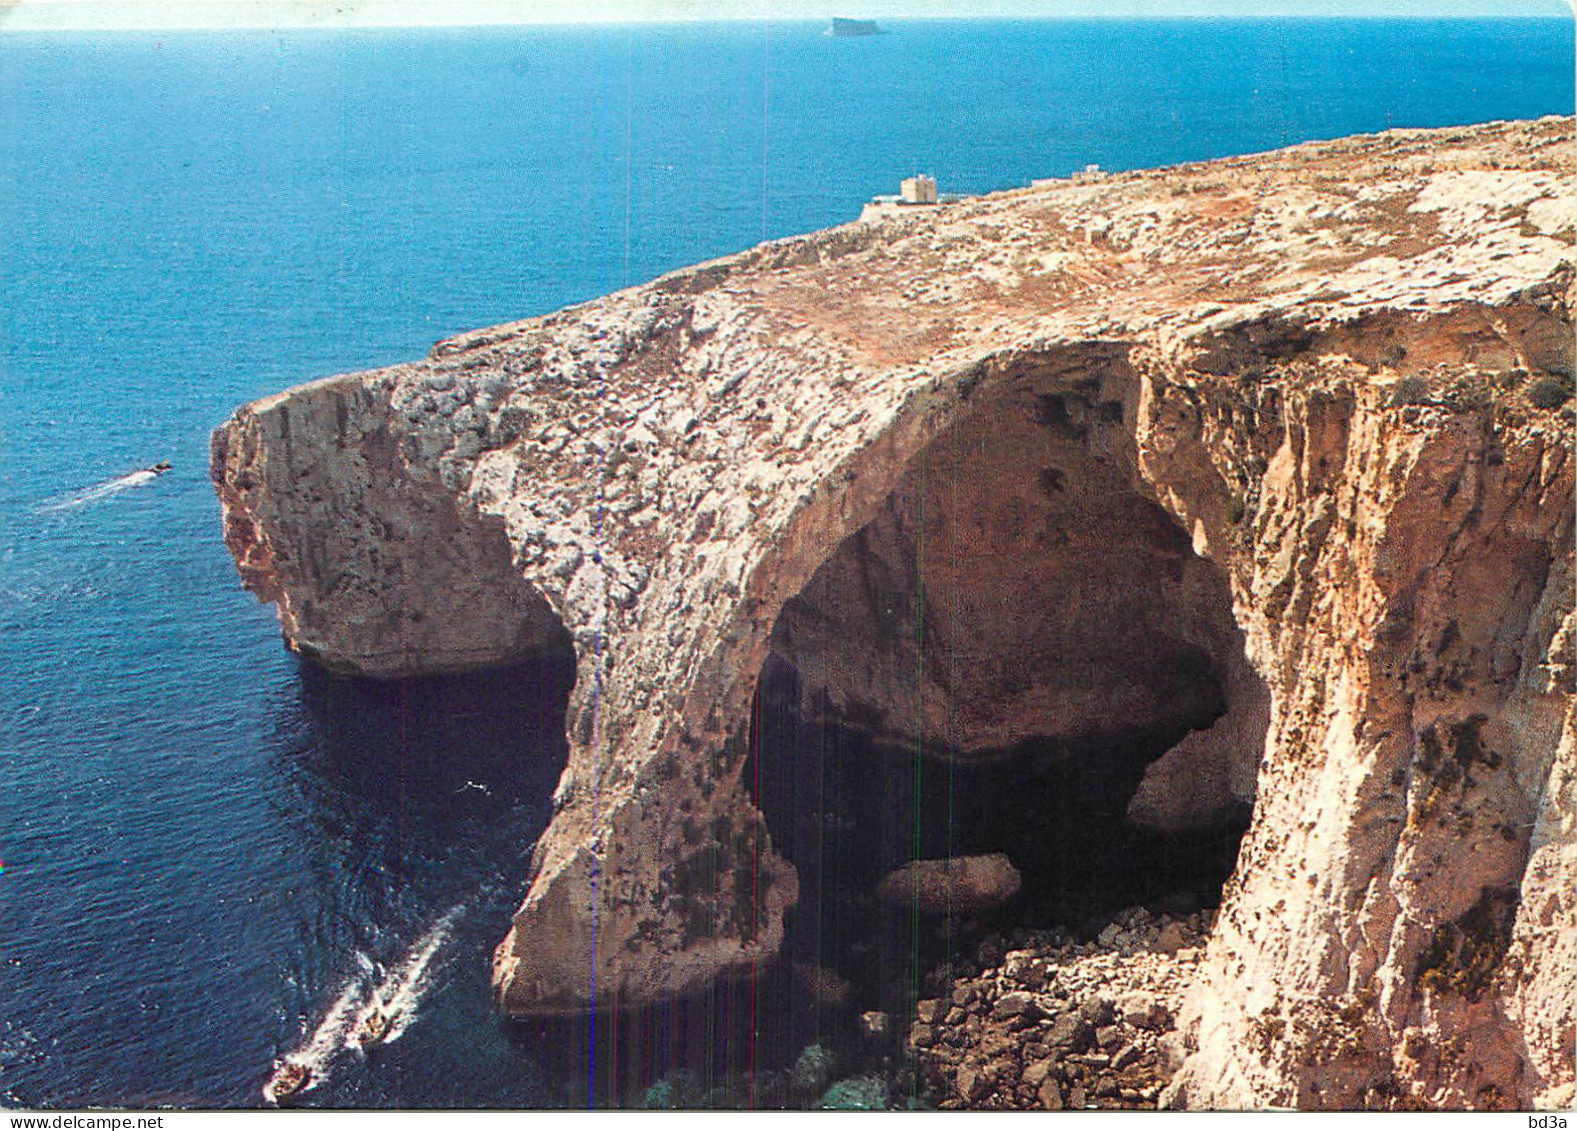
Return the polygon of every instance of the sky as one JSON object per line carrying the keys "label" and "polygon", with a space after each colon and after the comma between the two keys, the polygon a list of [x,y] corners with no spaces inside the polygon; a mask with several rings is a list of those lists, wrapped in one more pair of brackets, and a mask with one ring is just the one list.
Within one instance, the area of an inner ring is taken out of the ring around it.
{"label": "sky", "polygon": [[6,30],[343,26],[419,26],[745,19],[823,19],[836,15],[890,20],[971,16],[1007,18],[1175,16],[1572,16],[1568,0],[0,0],[0,27]]}

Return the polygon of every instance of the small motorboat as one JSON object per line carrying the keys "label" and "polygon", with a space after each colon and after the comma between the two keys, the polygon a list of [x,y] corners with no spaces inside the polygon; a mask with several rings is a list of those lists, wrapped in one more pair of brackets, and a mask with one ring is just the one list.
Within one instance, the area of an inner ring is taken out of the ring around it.
{"label": "small motorboat", "polygon": [[388,1037],[398,1012],[387,1009],[381,1004],[374,1004],[370,1010],[364,1014],[356,1033],[356,1040],[365,1048],[380,1043]]}
{"label": "small motorboat", "polygon": [[264,1100],[275,1105],[285,1105],[311,1085],[312,1079],[311,1069],[296,1061],[282,1060],[276,1062],[274,1073],[263,1089]]}
{"label": "small motorboat", "polygon": [[172,464],[166,460],[160,461],[145,470],[157,475],[172,470]]}

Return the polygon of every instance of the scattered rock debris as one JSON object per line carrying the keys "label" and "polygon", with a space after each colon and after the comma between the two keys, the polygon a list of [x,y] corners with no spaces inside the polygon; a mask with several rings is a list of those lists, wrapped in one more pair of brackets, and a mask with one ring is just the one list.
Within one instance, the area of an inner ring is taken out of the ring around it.
{"label": "scattered rock debris", "polygon": [[1164,1046],[1207,939],[1212,912],[1173,916],[1135,907],[1124,910],[1092,941],[1080,943],[1061,930],[1015,930],[1011,941],[989,936],[976,947],[977,956],[992,960],[975,976],[955,977],[946,965],[932,972],[926,983],[938,996],[920,999],[906,1037],[919,1098],[935,1108],[1000,1110],[1153,1109],[1174,1068]]}

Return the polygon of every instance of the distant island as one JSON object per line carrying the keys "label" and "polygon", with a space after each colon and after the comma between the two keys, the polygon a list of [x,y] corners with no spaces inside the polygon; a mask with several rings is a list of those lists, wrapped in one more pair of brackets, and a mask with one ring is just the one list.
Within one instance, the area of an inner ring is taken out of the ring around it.
{"label": "distant island", "polygon": [[861,37],[883,34],[874,20],[854,19],[838,17],[832,17],[830,26],[824,34],[833,37]]}

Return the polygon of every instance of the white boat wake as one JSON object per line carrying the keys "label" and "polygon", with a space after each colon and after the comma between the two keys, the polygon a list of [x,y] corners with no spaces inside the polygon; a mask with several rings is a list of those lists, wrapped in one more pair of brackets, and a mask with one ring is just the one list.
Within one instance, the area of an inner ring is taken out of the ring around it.
{"label": "white boat wake", "polygon": [[145,469],[127,474],[82,490],[71,495],[56,499],[38,507],[38,513],[50,513],[70,510],[108,498],[134,488],[148,484],[158,478],[158,473]]}
{"label": "white boat wake", "polygon": [[374,967],[366,955],[358,951],[356,956],[360,972],[346,981],[322,1020],[305,1043],[282,1057],[276,1066],[276,1071],[264,1088],[265,1099],[276,1102],[276,1082],[281,1078],[280,1069],[287,1064],[307,1069],[306,1083],[299,1090],[306,1091],[322,1083],[327,1077],[330,1063],[338,1052],[349,1042],[363,1004],[366,1000],[367,978]]}
{"label": "white boat wake", "polygon": [[407,952],[402,961],[375,989],[364,1017],[374,1009],[379,1009],[392,1020],[382,1043],[392,1043],[403,1034],[416,1014],[422,998],[430,984],[435,959],[450,937],[454,923],[463,910],[465,904],[457,904],[437,920],[433,925]]}
{"label": "white boat wake", "polygon": [[283,1093],[278,1089],[288,1070],[305,1069],[305,1082],[293,1091],[307,1092],[326,1081],[339,1054],[346,1049],[366,1050],[359,1038],[373,1012],[380,1011],[391,1020],[385,1033],[372,1044],[394,1042],[404,1033],[414,1019],[434,973],[438,956],[452,935],[453,926],[465,907],[461,902],[445,913],[407,950],[398,965],[374,985],[375,966],[364,953],[357,951],[358,973],[349,978],[310,1037],[297,1048],[281,1057],[262,1093],[269,1103],[279,1102]]}

